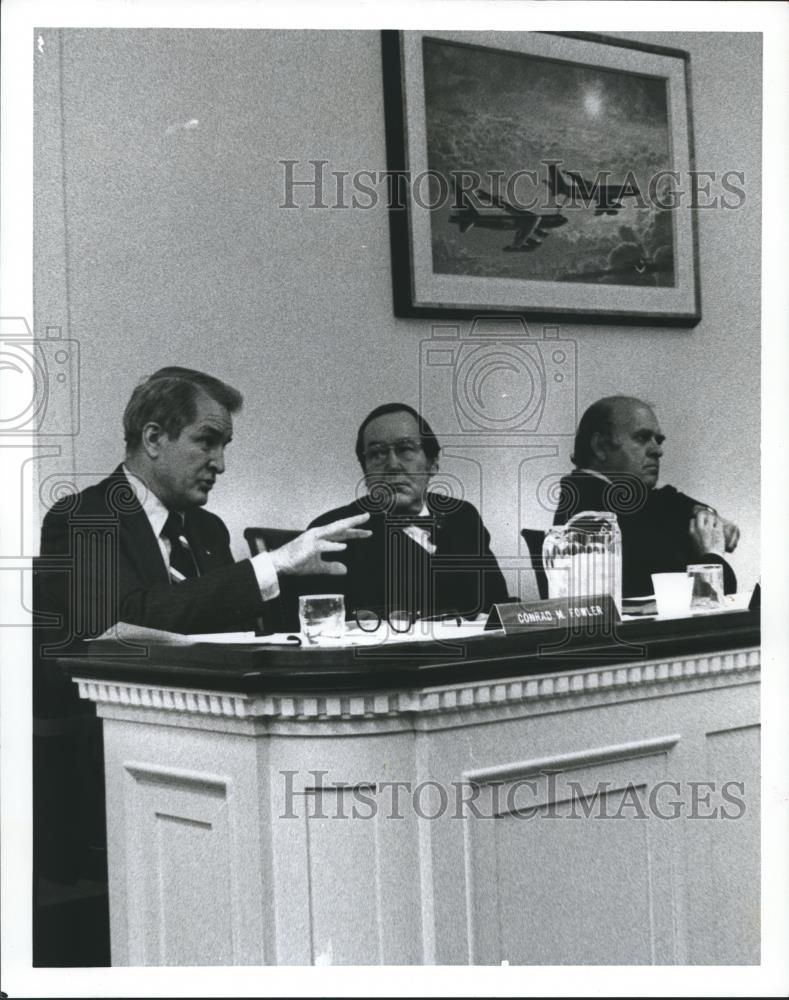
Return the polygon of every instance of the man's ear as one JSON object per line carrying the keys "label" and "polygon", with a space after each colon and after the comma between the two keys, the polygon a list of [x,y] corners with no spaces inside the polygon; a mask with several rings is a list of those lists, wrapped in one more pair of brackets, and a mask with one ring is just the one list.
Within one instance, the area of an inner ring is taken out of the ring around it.
{"label": "man's ear", "polygon": [[160,452],[163,439],[166,435],[162,427],[156,422],[151,421],[144,426],[141,437],[141,444],[149,458],[156,458]]}
{"label": "man's ear", "polygon": [[608,455],[609,447],[608,439],[601,432],[593,432],[590,438],[590,447],[597,461],[604,461]]}
{"label": "man's ear", "polygon": [[429,473],[432,475],[436,474],[439,470],[439,464],[437,456],[431,463],[428,468]]}

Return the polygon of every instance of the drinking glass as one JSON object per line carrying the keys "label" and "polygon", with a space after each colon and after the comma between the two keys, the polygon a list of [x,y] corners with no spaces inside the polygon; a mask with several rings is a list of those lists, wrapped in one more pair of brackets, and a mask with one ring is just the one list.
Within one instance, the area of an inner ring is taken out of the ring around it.
{"label": "drinking glass", "polygon": [[723,566],[717,564],[695,564],[687,566],[687,574],[693,581],[691,608],[700,611],[720,609],[723,605],[724,592],[723,583]]}
{"label": "drinking glass", "polygon": [[337,645],[342,643],[345,633],[345,618],[344,597],[340,594],[323,594],[299,596],[299,616],[301,631],[309,645]]}

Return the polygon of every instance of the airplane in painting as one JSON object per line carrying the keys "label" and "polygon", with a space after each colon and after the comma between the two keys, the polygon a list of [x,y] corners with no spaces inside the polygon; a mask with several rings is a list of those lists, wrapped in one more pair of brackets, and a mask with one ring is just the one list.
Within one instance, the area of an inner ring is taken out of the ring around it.
{"label": "airplane in painting", "polygon": [[568,219],[558,211],[542,214],[515,207],[506,200],[481,188],[475,188],[474,195],[481,204],[473,205],[465,191],[458,192],[455,187],[449,222],[458,226],[460,233],[464,234],[474,226],[485,229],[515,230],[512,243],[504,246],[502,250],[530,252],[538,248],[551,230],[567,224]]}
{"label": "airplane in painting", "polygon": [[640,192],[634,181],[628,177],[622,184],[607,185],[594,181],[585,180],[580,173],[568,170],[565,176],[556,164],[548,164],[548,186],[551,196],[569,198],[578,195],[587,206],[594,199],[596,206],[594,216],[605,214],[614,215],[623,208],[622,199],[628,197],[641,198]]}

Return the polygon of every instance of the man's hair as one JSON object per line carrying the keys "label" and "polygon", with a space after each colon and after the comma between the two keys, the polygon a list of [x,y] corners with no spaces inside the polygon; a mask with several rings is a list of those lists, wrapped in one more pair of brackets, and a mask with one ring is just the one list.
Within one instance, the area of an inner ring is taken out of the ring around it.
{"label": "man's hair", "polygon": [[576,468],[587,468],[595,462],[595,455],[591,445],[591,437],[597,432],[609,440],[613,439],[615,420],[619,408],[625,403],[632,403],[650,408],[649,404],[635,397],[619,395],[602,398],[589,406],[582,416],[576,432],[571,460]]}
{"label": "man's hair", "polygon": [[404,411],[414,417],[418,425],[422,449],[430,462],[434,462],[438,457],[440,450],[438,439],[427,421],[411,406],[401,403],[388,403],[377,407],[368,414],[362,422],[358,431],[355,448],[357,458],[362,468],[365,469],[364,456],[364,432],[369,423],[381,416]]}
{"label": "man's hair", "polygon": [[243,396],[239,391],[214,377],[199,371],[175,366],[160,369],[142,382],[135,388],[124,412],[123,421],[125,442],[128,452],[135,451],[141,445],[143,427],[150,422],[158,423],[171,439],[178,438],[184,427],[196,420],[196,402],[200,393],[205,393],[231,413],[239,411],[243,402]]}

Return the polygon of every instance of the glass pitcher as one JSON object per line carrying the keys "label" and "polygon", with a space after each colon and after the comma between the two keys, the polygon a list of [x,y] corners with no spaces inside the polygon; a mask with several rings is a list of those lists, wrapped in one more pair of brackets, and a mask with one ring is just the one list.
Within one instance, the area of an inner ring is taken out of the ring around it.
{"label": "glass pitcher", "polygon": [[547,533],[543,545],[543,562],[547,577],[550,598],[581,597],[610,594],[620,614],[622,610],[622,551],[621,534],[616,515],[610,512],[583,511],[570,518],[566,524],[552,527]]}

